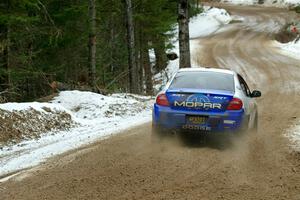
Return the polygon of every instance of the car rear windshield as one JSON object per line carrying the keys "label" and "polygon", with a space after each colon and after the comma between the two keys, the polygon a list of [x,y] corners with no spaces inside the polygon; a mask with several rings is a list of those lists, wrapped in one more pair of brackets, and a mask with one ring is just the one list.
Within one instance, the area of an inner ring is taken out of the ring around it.
{"label": "car rear windshield", "polygon": [[178,72],[174,79],[173,80],[169,88],[170,89],[179,89],[183,88],[196,89],[208,89],[217,90],[234,91],[234,76],[231,74],[222,73],[218,72],[196,71],[191,71],[189,72]]}

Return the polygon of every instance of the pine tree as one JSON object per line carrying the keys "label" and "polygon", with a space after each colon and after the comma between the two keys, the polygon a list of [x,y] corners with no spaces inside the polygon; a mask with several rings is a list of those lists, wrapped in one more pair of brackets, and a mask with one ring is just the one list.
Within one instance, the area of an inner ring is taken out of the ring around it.
{"label": "pine tree", "polygon": [[91,87],[95,90],[97,84],[96,83],[96,5],[95,0],[89,0],[89,44],[88,42],[89,50],[89,54],[88,58],[89,66],[89,83]]}
{"label": "pine tree", "polygon": [[133,93],[139,94],[140,93],[139,88],[139,76],[136,58],[135,51],[135,34],[133,17],[132,8],[132,4],[131,0],[125,0],[126,10],[126,16],[127,32],[128,52],[128,56],[129,76],[129,82],[130,92]]}
{"label": "pine tree", "polygon": [[[135,93],[152,94],[152,85],[153,67],[158,71],[164,69],[167,63],[166,51],[173,46],[168,42],[177,17],[177,0],[123,0],[91,0],[87,1],[75,0],[3,0],[0,4],[0,91],[10,91],[10,95],[5,96],[12,101],[29,101],[52,93],[50,85],[53,80],[72,87],[66,89],[80,88],[89,90],[96,85],[101,90],[115,92],[131,91]],[[131,31],[127,32],[126,21],[129,12],[131,16],[130,23]],[[149,55],[150,50],[155,53],[155,60],[150,60]],[[193,7],[190,5],[190,14],[194,13]],[[128,63],[128,54],[131,58]],[[134,4],[129,7],[129,3]],[[191,4],[195,1],[190,0]],[[129,40],[126,38],[130,35]]]}

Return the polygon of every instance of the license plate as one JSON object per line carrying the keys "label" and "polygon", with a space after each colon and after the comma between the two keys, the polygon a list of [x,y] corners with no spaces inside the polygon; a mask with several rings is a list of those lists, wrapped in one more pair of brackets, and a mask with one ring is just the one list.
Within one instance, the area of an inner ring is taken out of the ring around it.
{"label": "license plate", "polygon": [[188,130],[203,131],[211,131],[211,127],[208,127],[204,125],[205,126],[201,125],[193,125],[185,124],[187,125],[183,125],[182,128],[183,129]]}
{"label": "license plate", "polygon": [[187,123],[189,124],[198,125],[206,123],[207,117],[203,116],[187,116]]}

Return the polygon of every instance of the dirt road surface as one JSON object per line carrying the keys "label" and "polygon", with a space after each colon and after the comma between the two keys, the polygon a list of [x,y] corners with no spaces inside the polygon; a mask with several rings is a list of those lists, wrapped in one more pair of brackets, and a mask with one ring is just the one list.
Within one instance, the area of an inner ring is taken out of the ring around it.
{"label": "dirt road surface", "polygon": [[259,127],[259,133],[235,139],[225,148],[219,148],[212,142],[203,143],[183,144],[176,139],[165,142],[160,145],[153,145],[150,141],[150,123],[129,130],[125,133],[55,158],[40,166],[0,184],[0,199],[31,199],[156,199],[188,199],[265,200],[279,199],[300,200],[300,154],[292,151],[284,134],[291,124],[300,117],[300,61],[280,54],[276,48],[272,47],[271,37],[280,25],[293,18],[293,13],[280,9],[246,7],[242,8],[226,6],[231,14],[245,17],[243,22],[231,24],[224,30],[212,36],[200,40],[199,49],[193,56],[194,60],[200,64],[234,69],[244,75],[252,87],[263,91],[263,96],[259,101],[260,116]]}

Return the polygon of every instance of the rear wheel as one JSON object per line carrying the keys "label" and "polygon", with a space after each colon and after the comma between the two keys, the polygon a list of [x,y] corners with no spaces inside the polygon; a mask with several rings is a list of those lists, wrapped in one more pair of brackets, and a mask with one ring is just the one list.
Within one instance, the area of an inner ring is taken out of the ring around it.
{"label": "rear wheel", "polygon": [[152,124],[151,137],[151,141],[154,142],[160,142],[165,136],[166,138],[166,134],[167,134],[165,130],[161,127],[157,125]]}
{"label": "rear wheel", "polygon": [[236,134],[242,136],[248,133],[251,128],[250,123],[250,117],[246,116],[248,117],[245,117],[242,121],[241,127],[236,131],[235,132]]}

